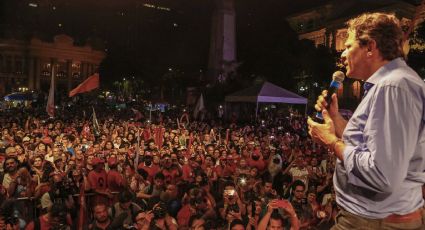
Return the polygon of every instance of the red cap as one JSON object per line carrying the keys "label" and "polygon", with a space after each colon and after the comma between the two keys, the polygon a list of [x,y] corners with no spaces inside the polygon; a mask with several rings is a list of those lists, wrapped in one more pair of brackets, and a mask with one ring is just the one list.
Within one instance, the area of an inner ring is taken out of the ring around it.
{"label": "red cap", "polygon": [[144,166],[144,162],[140,162],[142,163],[139,163],[137,169],[142,169]]}
{"label": "red cap", "polygon": [[43,143],[46,144],[51,144],[52,143],[52,139],[49,137],[44,137],[42,140]]}
{"label": "red cap", "polygon": [[109,159],[108,157],[107,164],[108,162],[108,166],[113,166],[117,164],[117,159],[114,157],[110,157]]}
{"label": "red cap", "polygon": [[105,163],[103,162],[105,161],[97,157],[95,157],[94,159],[93,157],[92,164],[92,165],[96,165],[101,163]]}
{"label": "red cap", "polygon": [[253,151],[253,155],[260,155],[261,154],[259,149],[257,149]]}

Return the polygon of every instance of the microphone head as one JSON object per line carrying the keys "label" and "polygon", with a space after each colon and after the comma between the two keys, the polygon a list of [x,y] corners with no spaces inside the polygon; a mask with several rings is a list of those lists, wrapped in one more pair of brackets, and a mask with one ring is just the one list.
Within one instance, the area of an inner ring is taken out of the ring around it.
{"label": "microphone head", "polygon": [[340,82],[340,83],[344,81],[345,78],[345,74],[341,71],[335,71],[333,74],[332,79],[333,81]]}

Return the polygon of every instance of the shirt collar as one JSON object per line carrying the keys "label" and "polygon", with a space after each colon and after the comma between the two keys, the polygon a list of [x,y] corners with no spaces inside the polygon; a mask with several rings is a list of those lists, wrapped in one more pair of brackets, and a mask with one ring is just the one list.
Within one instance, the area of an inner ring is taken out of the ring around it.
{"label": "shirt collar", "polygon": [[383,66],[381,67],[366,80],[366,82],[370,83],[375,85],[376,84],[389,72],[393,70],[401,67],[405,67],[407,65],[403,58],[399,57],[401,58],[398,58],[394,59]]}

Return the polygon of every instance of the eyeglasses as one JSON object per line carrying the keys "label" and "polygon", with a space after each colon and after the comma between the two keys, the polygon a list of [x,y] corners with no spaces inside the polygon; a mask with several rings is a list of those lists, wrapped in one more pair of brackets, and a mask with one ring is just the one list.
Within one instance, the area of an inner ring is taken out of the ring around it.
{"label": "eyeglasses", "polygon": [[302,190],[295,190],[295,192],[299,192],[300,193],[305,192]]}

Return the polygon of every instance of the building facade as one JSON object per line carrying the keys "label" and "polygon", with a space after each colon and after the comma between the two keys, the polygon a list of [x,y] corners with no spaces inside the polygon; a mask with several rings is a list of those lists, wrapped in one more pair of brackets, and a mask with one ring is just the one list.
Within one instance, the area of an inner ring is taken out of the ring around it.
{"label": "building facade", "polygon": [[28,41],[12,40],[14,39],[4,40],[0,40],[0,96],[20,89],[40,91],[47,91],[50,85],[51,75],[55,73],[56,84],[56,88],[69,92],[74,87],[80,83],[89,76],[98,71],[98,68],[105,55],[103,51],[94,50],[92,47],[87,45],[82,47],[74,45],[74,39],[68,36],[62,34],[54,37],[53,42],[45,42],[35,37]]}
{"label": "building facade", "polygon": [[[346,21],[364,12],[392,12],[400,19],[403,25],[408,25],[418,9],[419,6],[415,6],[404,1],[390,0],[363,1],[353,0],[338,1],[334,0],[324,5],[288,16],[287,19],[290,25],[298,34],[299,39],[307,39],[312,41],[316,46],[324,46],[335,51],[339,56],[345,48],[344,44],[347,37]],[[360,102],[362,95],[362,82],[348,78],[338,92],[338,95],[341,100],[347,102]],[[417,20],[422,21],[423,11],[421,11],[421,17]]]}

